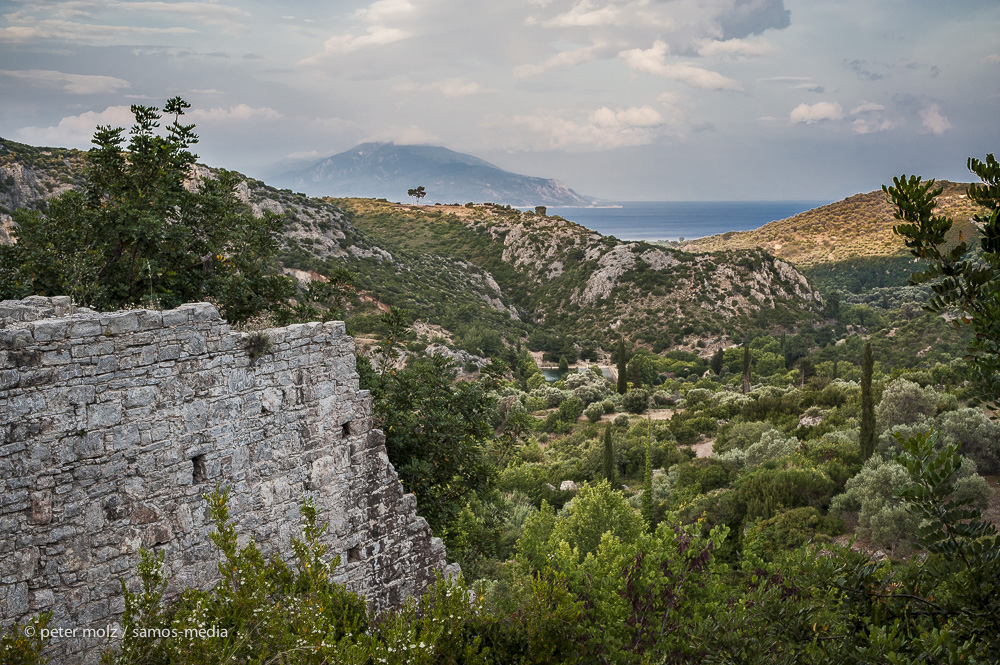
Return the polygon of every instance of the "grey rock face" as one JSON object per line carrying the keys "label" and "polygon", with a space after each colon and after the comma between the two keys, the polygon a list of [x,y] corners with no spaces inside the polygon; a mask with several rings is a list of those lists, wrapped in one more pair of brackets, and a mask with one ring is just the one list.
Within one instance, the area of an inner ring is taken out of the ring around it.
{"label": "grey rock face", "polygon": [[[139,548],[165,550],[171,596],[188,586],[209,588],[217,578],[216,553],[207,538],[212,529],[202,495],[219,484],[230,489],[230,511],[241,537],[253,537],[265,554],[291,554],[290,539],[299,532],[301,500],[312,496],[328,529],[325,537],[332,553],[341,556],[338,580],[365,597],[373,609],[384,610],[421,591],[438,572],[455,573],[446,563],[444,547],[418,514],[414,496],[405,493],[386,454],[383,433],[372,429],[370,396],[358,386],[353,342],[341,322],[313,323],[268,330],[271,352],[251,362],[246,334],[233,332],[211,304],[188,304],[174,310],[97,313],[73,308],[66,298],[37,298],[0,303],[0,624],[5,628],[46,610],[54,613],[50,627],[102,627],[119,620],[123,607],[118,579],[134,584]],[[104,640],[74,638],[53,641],[48,651],[54,662],[95,662]]]}

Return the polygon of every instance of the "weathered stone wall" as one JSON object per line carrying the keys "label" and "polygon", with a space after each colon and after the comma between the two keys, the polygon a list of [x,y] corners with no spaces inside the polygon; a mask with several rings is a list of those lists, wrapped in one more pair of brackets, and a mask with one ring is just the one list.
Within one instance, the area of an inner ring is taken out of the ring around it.
{"label": "weathered stone wall", "polygon": [[[217,573],[204,494],[218,483],[230,487],[230,509],[240,534],[253,537],[265,553],[289,552],[290,539],[299,534],[301,499],[311,494],[329,528],[327,540],[342,561],[341,580],[382,610],[421,590],[445,564],[444,547],[417,513],[414,495],[405,495],[386,454],[383,434],[371,428],[371,397],[358,388],[353,342],[340,322],[303,324],[267,331],[272,349],[253,362],[247,334],[233,332],[210,304],[190,304],[168,311],[135,310],[100,314],[72,307],[67,298],[34,298],[0,303],[0,622],[4,627],[45,610],[53,613],[52,627],[104,626],[124,611],[119,579],[133,576],[140,548],[164,549],[171,578],[169,592],[211,585]],[[75,638],[52,644],[55,661],[72,661],[97,651],[98,644]]]}

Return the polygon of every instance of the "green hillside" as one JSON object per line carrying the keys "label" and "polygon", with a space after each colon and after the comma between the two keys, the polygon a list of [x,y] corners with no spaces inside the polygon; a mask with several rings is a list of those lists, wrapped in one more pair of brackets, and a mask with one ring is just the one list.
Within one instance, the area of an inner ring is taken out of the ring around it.
{"label": "green hillside", "polygon": [[368,199],[339,199],[330,201],[348,212],[353,225],[391,252],[408,249],[464,261],[489,273],[526,323],[542,324],[549,333],[571,335],[606,345],[621,335],[657,350],[695,342],[695,338],[727,336],[734,338],[753,325],[791,326],[812,318],[821,301],[803,276],[786,264],[759,250],[705,254],[695,254],[641,242],[625,242],[596,233],[560,217],[550,217],[498,206],[409,206]]}

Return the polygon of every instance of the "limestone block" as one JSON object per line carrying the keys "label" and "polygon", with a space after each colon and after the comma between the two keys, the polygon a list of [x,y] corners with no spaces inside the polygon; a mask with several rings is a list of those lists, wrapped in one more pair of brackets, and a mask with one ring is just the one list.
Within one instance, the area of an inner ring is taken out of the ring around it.
{"label": "limestone block", "polygon": [[113,335],[124,333],[135,332],[139,330],[139,322],[137,312],[119,312],[108,315],[101,316],[100,321],[108,334]]}
{"label": "limestone block", "polygon": [[117,403],[99,403],[87,405],[87,421],[88,429],[93,429],[106,427],[120,423],[121,419],[122,411],[121,405]]}
{"label": "limestone block", "polygon": [[49,490],[31,492],[31,519],[34,524],[39,525],[44,525],[49,524],[52,520],[52,492]]}
{"label": "limestone block", "polygon": [[98,336],[102,334],[103,330],[100,322],[92,319],[83,319],[74,322],[69,325],[68,336],[73,339]]}
{"label": "limestone block", "polygon": [[60,341],[66,338],[68,330],[68,324],[65,320],[51,319],[46,319],[34,323],[30,325],[33,337],[36,342]]}

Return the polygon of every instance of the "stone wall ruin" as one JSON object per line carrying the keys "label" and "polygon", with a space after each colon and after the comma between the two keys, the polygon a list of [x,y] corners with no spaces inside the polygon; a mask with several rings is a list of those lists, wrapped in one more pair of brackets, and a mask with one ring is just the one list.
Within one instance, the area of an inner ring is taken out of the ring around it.
{"label": "stone wall ruin", "polygon": [[[346,335],[343,322],[311,323],[266,331],[271,348],[257,359],[251,357],[248,334],[233,332],[211,304],[189,304],[170,311],[137,310],[103,314],[72,306],[68,298],[34,298],[0,303],[0,626],[7,627],[41,612],[52,611],[51,627],[104,626],[117,620],[124,608],[119,579],[133,578],[140,548],[165,550],[171,595],[188,586],[207,588],[217,578],[216,553],[207,536],[212,529],[203,495],[219,484],[230,487],[230,512],[241,536],[252,536],[265,554],[290,553],[289,541],[300,533],[300,508],[304,496],[312,496],[328,529],[325,541],[340,558],[339,579],[378,610],[398,605],[405,597],[418,594],[440,569],[449,572],[443,545],[417,513],[415,496],[405,493],[387,456],[382,433],[372,429],[370,396],[358,386],[353,339]],[[55,662],[93,661],[104,641],[55,640],[49,651]]]}

